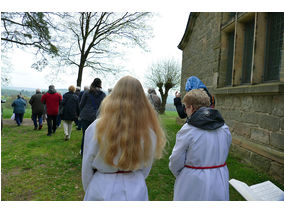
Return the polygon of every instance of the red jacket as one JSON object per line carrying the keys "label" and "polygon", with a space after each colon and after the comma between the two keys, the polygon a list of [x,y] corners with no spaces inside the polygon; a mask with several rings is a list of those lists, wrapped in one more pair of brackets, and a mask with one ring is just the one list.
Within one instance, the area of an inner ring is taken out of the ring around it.
{"label": "red jacket", "polygon": [[59,110],[59,105],[62,100],[62,96],[58,93],[49,93],[47,92],[42,96],[41,101],[42,103],[46,104],[46,111],[47,115],[57,115]]}

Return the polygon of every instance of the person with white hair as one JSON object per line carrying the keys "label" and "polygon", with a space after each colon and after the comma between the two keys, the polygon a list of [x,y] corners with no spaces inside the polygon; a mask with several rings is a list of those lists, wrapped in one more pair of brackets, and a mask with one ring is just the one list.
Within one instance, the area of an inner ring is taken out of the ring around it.
{"label": "person with white hair", "polygon": [[148,95],[147,97],[150,102],[158,114],[160,112],[161,108],[161,100],[157,94],[156,93],[156,92],[154,88],[149,88],[148,91]]}
{"label": "person with white hair", "polygon": [[44,105],[41,101],[42,94],[40,90],[41,89],[36,89],[36,94],[33,95],[29,101],[30,106],[31,104],[32,110],[32,119],[34,123],[34,130],[41,130],[43,125],[42,124],[43,120],[42,119],[44,111]]}

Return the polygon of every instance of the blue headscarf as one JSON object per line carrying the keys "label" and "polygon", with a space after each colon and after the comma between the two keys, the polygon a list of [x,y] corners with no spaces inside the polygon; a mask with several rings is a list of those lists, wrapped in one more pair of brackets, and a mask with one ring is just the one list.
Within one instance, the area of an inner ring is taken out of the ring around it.
{"label": "blue headscarf", "polygon": [[206,86],[203,83],[200,79],[194,76],[192,76],[188,78],[186,83],[185,88],[186,92],[188,92],[193,89],[198,89],[203,88],[207,90]]}

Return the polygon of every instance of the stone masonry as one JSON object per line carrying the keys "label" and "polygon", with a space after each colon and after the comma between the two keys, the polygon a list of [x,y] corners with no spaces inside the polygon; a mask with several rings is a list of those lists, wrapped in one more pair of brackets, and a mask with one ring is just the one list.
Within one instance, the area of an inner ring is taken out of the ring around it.
{"label": "stone masonry", "polygon": [[[231,149],[231,154],[241,157],[243,161],[268,173],[280,182],[284,183],[284,84],[280,82],[276,83],[261,85],[263,84],[255,85],[236,86],[229,88],[218,88],[218,80],[220,76],[221,32],[221,28],[223,13],[192,13],[184,36],[178,48],[183,50],[181,92],[183,96],[185,93],[185,84],[188,77],[194,75],[201,79],[215,97],[216,103],[215,108],[219,110],[223,116],[226,123],[230,128],[233,138]],[[284,67],[281,65],[281,73],[283,73]]]}

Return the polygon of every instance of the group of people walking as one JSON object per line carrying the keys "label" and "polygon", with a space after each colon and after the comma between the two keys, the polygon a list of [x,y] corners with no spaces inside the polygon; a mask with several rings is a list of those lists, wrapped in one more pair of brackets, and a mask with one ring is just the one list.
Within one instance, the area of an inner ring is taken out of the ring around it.
{"label": "group of people walking", "polygon": [[[83,154],[84,134],[89,125],[96,119],[100,105],[106,94],[101,89],[102,82],[99,78],[95,78],[90,87],[84,87],[84,91],[80,92],[76,92],[76,88],[72,85],[68,87],[68,92],[63,95],[56,91],[54,85],[50,85],[48,91],[42,95],[40,89],[36,89],[36,94],[33,95],[29,101],[32,108],[32,119],[34,123],[34,129],[38,130],[42,129],[43,123],[43,118],[46,112],[47,125],[48,129],[47,136],[50,136],[55,133],[60,121],[63,120],[64,136],[64,140],[69,140],[71,136],[73,120],[76,123],[78,131],[82,129],[83,134],[80,153]],[[12,106],[16,115],[16,119],[17,123],[21,124],[26,106],[26,101],[18,94],[18,99],[13,102]]]}
{"label": "group of people walking", "polygon": [[[89,89],[82,93],[80,99],[75,93],[75,87],[69,86],[69,92],[63,95],[63,99],[55,90],[53,86],[49,86],[49,91],[41,97],[41,102],[46,105],[48,126],[48,135],[56,131],[54,124],[59,110],[64,126],[65,139],[69,139],[71,135],[72,122],[80,117],[79,122],[82,127],[83,133],[81,145],[82,159],[82,182],[85,193],[84,200],[148,200],[148,190],[145,180],[149,174],[154,160],[162,157],[166,141],[165,133],[159,122],[157,108],[154,104],[155,94],[147,97],[139,80],[130,76],[125,76],[118,81],[108,96],[101,90],[101,80],[97,78],[93,81]],[[205,85],[197,77],[191,76],[186,83],[186,93],[182,100],[180,93],[176,93],[174,101],[179,117],[188,119],[176,135],[176,142],[169,159],[169,169],[175,177],[174,194],[173,200],[229,200],[229,174],[226,163],[232,138],[229,129],[219,111],[214,108],[215,99],[208,91]]]}
{"label": "group of people walking", "polygon": [[[119,80],[110,94],[102,102],[98,119],[91,123],[89,127],[85,132],[84,145],[84,153],[82,163],[82,182],[85,193],[84,200],[148,200],[148,193],[145,180],[149,174],[154,160],[161,158],[166,141],[165,133],[159,122],[158,115],[143,91],[141,83],[135,78],[127,76]],[[176,135],[176,142],[169,160],[169,169],[176,178],[174,189],[174,200],[229,200],[229,174],[226,162],[232,138],[229,129],[218,110],[214,109],[214,100],[203,83],[198,78],[194,77],[187,82],[187,92],[182,101],[179,93],[176,94],[175,103],[181,117],[187,116],[187,121]]]}

